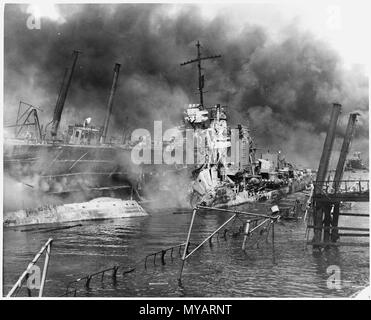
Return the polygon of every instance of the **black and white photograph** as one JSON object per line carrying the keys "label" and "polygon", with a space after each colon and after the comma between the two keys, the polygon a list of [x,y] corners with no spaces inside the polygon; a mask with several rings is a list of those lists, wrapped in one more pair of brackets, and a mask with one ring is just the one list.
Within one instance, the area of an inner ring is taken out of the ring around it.
{"label": "black and white photograph", "polygon": [[114,299],[205,299],[205,304],[185,304],[179,310],[173,306],[157,307],[143,302],[135,311],[137,315],[155,315],[170,319],[180,313],[184,315],[230,315],[232,305],[224,303],[206,305],[207,299],[347,299],[370,299],[369,202],[369,133],[370,11],[366,1],[333,1],[153,2],[80,2],[74,0],[55,3],[47,1],[2,2],[2,156],[2,223],[1,278],[2,298],[75,300]]}

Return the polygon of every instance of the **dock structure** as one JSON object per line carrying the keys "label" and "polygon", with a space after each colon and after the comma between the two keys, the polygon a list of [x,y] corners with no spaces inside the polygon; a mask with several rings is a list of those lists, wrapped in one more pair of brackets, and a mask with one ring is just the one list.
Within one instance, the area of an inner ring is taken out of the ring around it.
{"label": "dock structure", "polygon": [[[350,114],[348,123],[341,150],[333,181],[326,180],[326,176],[333,146],[338,118],[341,111],[341,104],[334,103],[327,133],[320,162],[316,180],[314,184],[314,190],[312,206],[313,214],[313,224],[309,224],[306,228],[314,230],[314,235],[312,241],[308,243],[318,249],[329,246],[350,245],[369,245],[366,243],[336,242],[342,237],[369,237],[369,228],[343,227],[338,227],[339,216],[367,217],[370,214],[352,213],[340,213],[340,204],[344,202],[369,202],[369,180],[342,180],[346,158],[348,153],[354,132],[358,114],[354,113]],[[339,230],[352,231],[355,233],[339,233]]]}

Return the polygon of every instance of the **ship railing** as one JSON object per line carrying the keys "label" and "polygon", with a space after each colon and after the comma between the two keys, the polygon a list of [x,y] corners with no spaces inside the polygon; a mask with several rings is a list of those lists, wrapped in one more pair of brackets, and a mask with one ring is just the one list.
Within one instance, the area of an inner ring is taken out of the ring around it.
{"label": "ship railing", "polygon": [[[73,286],[81,282],[85,281],[85,286],[88,290],[89,289],[91,280],[95,277],[101,276],[100,277],[102,282],[107,272],[113,272],[111,273],[112,279],[116,279],[117,273],[120,267],[121,266],[114,265],[113,267],[107,268],[91,274],[89,274],[85,276],[72,281],[67,284],[66,291],[62,296],[68,296],[71,292],[72,291],[75,297],[76,295],[77,289]],[[124,274],[127,273],[134,271],[136,269],[131,269],[123,272]]]}
{"label": "ship railing", "polygon": [[[316,186],[320,186],[322,185],[321,191],[327,194],[331,194],[354,193],[365,193],[369,192],[369,180],[343,180],[336,182],[333,180],[327,180],[325,181],[316,181],[314,184],[315,188]],[[337,182],[338,187],[336,191],[334,187],[334,186]]]}
{"label": "ship railing", "polygon": [[[19,292],[23,286],[26,281],[27,287],[27,293],[30,298],[32,294],[31,288],[39,288],[39,292],[38,297],[42,297],[43,295],[46,278],[51,250],[53,239],[50,237],[44,245],[29,264],[26,269],[19,278],[14,285],[7,295],[7,297],[16,297]],[[38,278],[36,275],[39,269],[35,269],[36,264],[43,254],[44,252],[45,254],[44,266],[42,271],[41,280],[38,285]],[[35,278],[29,277],[35,273]],[[35,283],[32,282],[35,281]]]}
{"label": "ship railing", "polygon": [[[192,216],[188,231],[184,250],[182,256],[182,262],[178,280],[180,284],[185,262],[188,259],[207,242],[211,245],[212,238],[220,232],[223,232],[225,238],[228,231],[226,227],[228,224],[233,223],[236,219],[240,220],[243,224],[238,233],[243,233],[244,237],[242,245],[242,250],[246,250],[246,243],[254,233],[260,233],[262,236],[264,229],[266,232],[266,241],[268,241],[268,235],[271,228],[273,260],[274,262],[274,224],[280,219],[280,215],[276,214],[279,212],[278,206],[275,211],[273,210],[275,206],[271,208],[272,210],[272,214],[261,214],[229,209],[223,208],[211,207],[199,205],[193,209]],[[230,217],[216,229],[212,232],[203,240],[190,252],[188,250],[193,227],[196,215],[203,210],[223,212],[226,213],[233,213]],[[246,220],[241,219],[244,216]]]}
{"label": "ship railing", "polygon": [[[68,297],[72,296],[76,297],[78,290],[77,286],[82,283],[86,290],[89,290],[91,287],[91,280],[100,278],[100,281],[103,282],[106,275],[110,273],[113,281],[115,282],[119,273],[123,276],[127,274],[136,271],[144,262],[144,268],[146,271],[148,264],[148,260],[152,257],[153,266],[156,266],[156,260],[160,257],[162,265],[165,265],[165,257],[168,252],[170,252],[169,256],[173,259],[173,254],[176,253],[181,257],[181,248],[185,246],[187,243],[183,243],[170,247],[148,254],[142,259],[130,267],[125,266],[121,265],[116,265],[94,273],[89,274],[77,279],[70,282],[66,284],[66,291],[59,297]],[[187,245],[190,247],[190,244]]]}

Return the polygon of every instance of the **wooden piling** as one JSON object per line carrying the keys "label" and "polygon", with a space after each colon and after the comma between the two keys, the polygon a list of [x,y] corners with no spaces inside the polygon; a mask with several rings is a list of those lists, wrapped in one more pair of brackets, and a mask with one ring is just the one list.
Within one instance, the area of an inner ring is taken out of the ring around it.
{"label": "wooden piling", "polygon": [[323,240],[324,242],[328,242],[330,240],[331,232],[330,228],[331,226],[331,211],[332,207],[331,204],[327,204],[323,206],[324,215],[324,219],[323,223],[325,227],[323,236]]}
{"label": "wooden piling", "polygon": [[314,232],[313,241],[315,243],[320,243],[322,240],[322,228],[321,228],[323,224],[323,208],[321,204],[316,203],[314,209],[313,213],[314,215],[313,220],[314,226],[318,227],[319,228],[314,228],[313,234]]}
{"label": "wooden piling", "polygon": [[331,225],[334,227],[331,231],[331,240],[332,242],[336,242],[339,238],[338,230],[336,227],[338,227],[339,215],[340,208],[340,204],[335,202],[334,207],[332,221]]}
{"label": "wooden piling", "polygon": [[[341,111],[341,105],[337,103],[333,103],[333,107],[326,137],[324,144],[317,174],[314,193],[316,195],[323,193],[323,185],[326,178],[327,173],[332,150],[335,138],[335,135],[338,118]],[[313,243],[320,243],[322,240],[322,233],[323,219],[327,224],[330,222],[329,211],[326,205],[316,202],[314,202],[313,218],[314,224],[317,228],[314,229]],[[326,233],[326,239],[330,235]],[[323,218],[325,212],[325,220]]]}

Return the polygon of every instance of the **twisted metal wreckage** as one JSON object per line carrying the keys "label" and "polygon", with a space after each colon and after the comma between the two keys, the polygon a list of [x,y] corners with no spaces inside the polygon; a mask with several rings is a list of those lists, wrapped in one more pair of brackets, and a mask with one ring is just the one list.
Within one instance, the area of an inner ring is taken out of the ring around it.
{"label": "twisted metal wreckage", "polygon": [[[92,279],[100,277],[101,282],[108,278],[104,277],[109,273],[114,284],[119,274],[124,276],[135,271],[140,271],[142,265],[146,271],[149,265],[150,258],[154,267],[160,257],[162,267],[166,264],[166,257],[174,260],[174,254],[181,259],[181,266],[178,280],[181,285],[183,271],[185,262],[208,242],[212,247],[212,239],[216,236],[218,241],[221,236],[227,242],[227,234],[233,239],[243,234],[242,249],[243,251],[256,245],[264,239],[268,243],[269,232],[271,232],[271,240],[273,260],[274,262],[274,224],[278,222],[280,217],[277,205],[271,208],[273,214],[265,214],[251,213],[242,211],[202,206],[198,206],[193,209],[189,228],[186,241],[183,243],[151,253],[147,255],[133,266],[121,265],[115,265],[91,274],[86,275],[70,282],[66,286],[66,290],[60,297],[76,296],[79,292],[79,285],[81,284],[83,290],[90,290]],[[50,238],[28,266],[25,271],[14,285],[7,295],[7,297],[16,297],[20,293],[22,288],[26,288],[27,296],[32,297],[32,289],[39,289],[38,295],[40,298],[43,294],[53,239]],[[191,244],[191,235],[197,214],[199,217],[205,210],[232,213],[232,215],[197,245]],[[44,268],[42,274],[41,286],[36,286],[33,288],[29,286],[31,271],[44,252],[45,254]],[[236,222],[240,223],[239,227],[234,230],[232,229]],[[231,229],[226,228],[232,223]]]}

